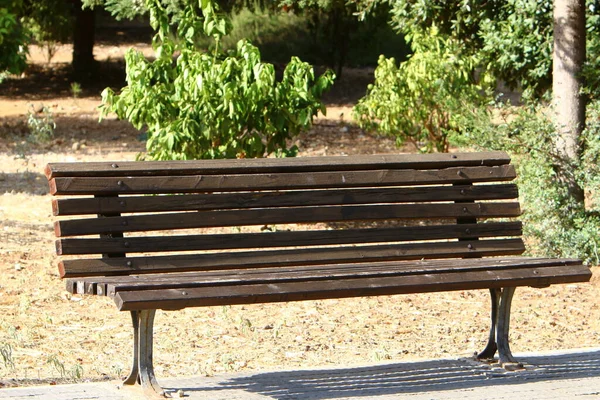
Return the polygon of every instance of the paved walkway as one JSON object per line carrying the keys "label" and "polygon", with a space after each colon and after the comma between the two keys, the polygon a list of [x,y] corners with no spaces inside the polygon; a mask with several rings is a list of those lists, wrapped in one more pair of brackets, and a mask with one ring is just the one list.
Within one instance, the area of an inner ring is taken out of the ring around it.
{"label": "paved walkway", "polygon": [[[325,400],[347,400],[370,399],[382,400],[399,399],[421,400],[454,399],[468,400],[477,399],[511,400],[566,399],[600,399],[600,348],[538,354],[517,354],[518,358],[526,364],[526,371],[511,372],[467,359],[447,359],[412,362],[400,362],[348,368],[329,368],[234,374],[226,374],[208,378],[204,377],[163,379],[160,383],[171,392],[181,388],[186,399],[237,400],[298,399]],[[0,399],[4,399],[117,400],[141,398],[139,392],[129,389],[118,389],[116,383],[105,382],[70,385],[27,387],[0,390]]]}

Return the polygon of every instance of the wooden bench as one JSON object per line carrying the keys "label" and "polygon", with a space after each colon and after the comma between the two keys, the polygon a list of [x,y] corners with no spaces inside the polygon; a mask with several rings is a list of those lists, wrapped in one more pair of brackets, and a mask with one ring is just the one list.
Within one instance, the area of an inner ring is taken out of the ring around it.
{"label": "wooden bench", "polygon": [[[152,359],[153,323],[156,309],[175,310],[189,307],[244,304],[475,289],[491,290],[491,326],[488,343],[478,358],[492,359],[498,349],[501,364],[515,364],[508,341],[511,300],[516,286],[546,287],[552,284],[589,281],[590,269],[577,259],[550,259],[523,257],[522,224],[514,219],[520,215],[514,168],[505,152],[363,156],[280,159],[181,161],[170,162],[56,163],[47,166],[54,215],[59,217],[55,223],[57,253],[63,257],[58,268],[70,292],[112,297],[120,311],[131,311],[134,331],[133,367],[124,384],[140,384],[146,393],[165,395],[154,376]],[[263,228],[276,226],[274,233]]]}

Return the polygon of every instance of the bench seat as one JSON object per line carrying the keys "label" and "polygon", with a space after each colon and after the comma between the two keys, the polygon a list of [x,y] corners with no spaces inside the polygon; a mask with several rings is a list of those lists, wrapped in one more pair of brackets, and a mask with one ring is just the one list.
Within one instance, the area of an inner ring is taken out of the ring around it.
{"label": "bench seat", "polygon": [[589,269],[576,259],[553,259],[513,257],[488,259],[434,260],[319,265],[296,267],[267,267],[254,270],[240,269],[217,271],[138,275],[111,277],[87,277],[80,280],[71,279],[69,283],[82,290],[71,290],[87,294],[107,295],[114,298],[119,310],[126,311],[148,309],[176,310],[188,307],[262,303],[380,295],[404,294],[456,290],[499,288],[510,286],[529,286],[544,287],[556,283],[578,282],[589,273]]}

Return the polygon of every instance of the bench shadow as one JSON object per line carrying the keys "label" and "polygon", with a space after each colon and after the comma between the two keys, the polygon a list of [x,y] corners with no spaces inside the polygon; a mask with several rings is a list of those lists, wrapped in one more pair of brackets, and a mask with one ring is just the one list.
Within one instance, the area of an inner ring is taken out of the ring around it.
{"label": "bench shadow", "polygon": [[595,351],[545,356],[520,357],[528,369],[520,371],[509,372],[494,366],[468,359],[424,361],[388,364],[379,366],[338,369],[323,369],[258,373],[247,376],[216,380],[209,378],[198,378],[176,382],[188,386],[182,389],[192,397],[200,395],[204,398],[216,397],[223,391],[236,391],[236,394],[251,393],[275,399],[331,399],[364,396],[398,395],[412,393],[467,389],[485,386],[513,385],[526,382],[540,382],[556,380],[576,379],[600,376],[600,351]]}

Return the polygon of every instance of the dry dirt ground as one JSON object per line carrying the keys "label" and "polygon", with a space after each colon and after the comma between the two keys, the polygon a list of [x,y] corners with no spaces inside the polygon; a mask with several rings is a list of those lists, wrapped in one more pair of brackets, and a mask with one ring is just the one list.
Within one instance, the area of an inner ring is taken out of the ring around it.
{"label": "dry dirt ground", "polygon": [[[43,169],[47,162],[86,160],[131,160],[145,147],[138,139],[139,133],[123,122],[110,118],[99,124],[97,109],[99,98],[93,87],[85,87],[81,98],[70,96],[66,76],[45,73],[25,84],[19,81],[1,85],[0,108],[0,387],[74,380],[114,379],[128,372],[132,342],[129,314],[118,312],[107,298],[72,296],[65,292],[57,273],[50,201]],[[276,304],[217,307],[158,313],[156,321],[155,365],[158,377],[182,376],[231,371],[337,365],[349,366],[384,360],[404,361],[420,358],[470,356],[484,346],[488,328],[488,295],[484,290]],[[595,276],[589,284],[558,285],[545,289],[518,288],[513,305],[511,338],[514,351],[532,351],[600,346],[600,282]],[[347,123],[352,96],[339,89],[336,97],[331,97],[328,117],[318,119],[314,128],[299,139],[300,156],[398,152],[392,141],[367,134]],[[31,143],[27,139],[25,122],[29,107],[39,108],[41,103],[51,110],[56,122],[55,138],[47,143]],[[96,57],[101,60],[119,56],[121,48],[100,45]],[[57,67],[70,52],[62,48],[52,66]],[[112,84],[109,74],[104,74],[100,85]],[[361,72],[354,76],[359,83],[367,79]],[[38,70],[48,72],[36,58]]]}

